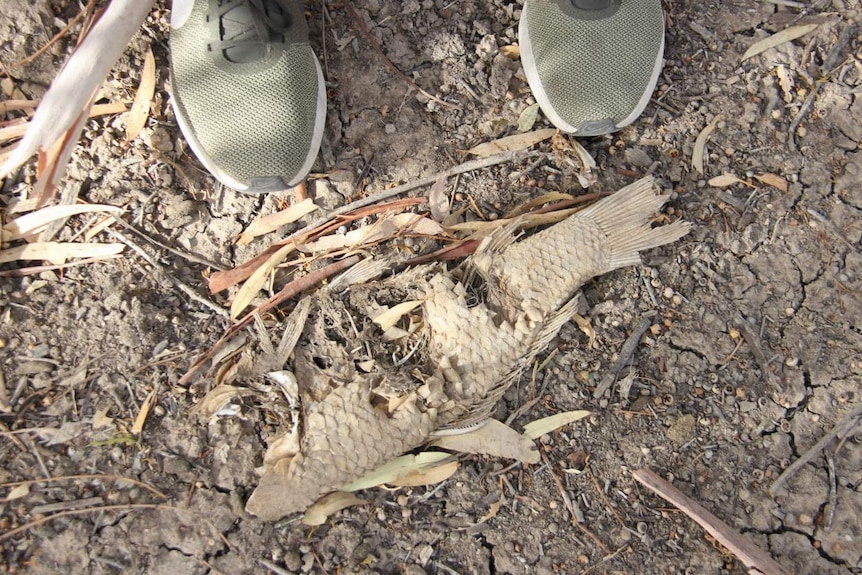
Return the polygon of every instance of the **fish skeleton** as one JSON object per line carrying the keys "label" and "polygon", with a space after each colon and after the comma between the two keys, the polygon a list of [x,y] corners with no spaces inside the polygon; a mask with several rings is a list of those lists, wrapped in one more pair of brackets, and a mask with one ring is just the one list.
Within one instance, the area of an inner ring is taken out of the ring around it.
{"label": "fish skeleton", "polygon": [[[341,295],[325,289],[302,302],[293,358],[301,416],[296,427],[271,444],[264,459],[266,470],[245,509],[264,520],[275,520],[306,509],[320,497],[337,490],[396,457],[429,441],[435,432],[474,424],[488,418],[499,398],[544,349],[576,311],[581,286],[595,276],[640,263],[639,252],[674,242],[689,232],[689,226],[684,220],[653,228],[655,214],[668,198],[651,178],[644,178],[558,223],[519,241],[514,235],[517,220],[485,238],[475,252],[454,272],[438,264],[420,265],[378,281],[354,285]],[[412,327],[395,340],[369,319],[386,309],[386,301],[414,301],[415,308],[407,313]],[[355,358],[358,349],[374,358],[360,369]],[[404,351],[402,360],[395,360],[392,351]]]}

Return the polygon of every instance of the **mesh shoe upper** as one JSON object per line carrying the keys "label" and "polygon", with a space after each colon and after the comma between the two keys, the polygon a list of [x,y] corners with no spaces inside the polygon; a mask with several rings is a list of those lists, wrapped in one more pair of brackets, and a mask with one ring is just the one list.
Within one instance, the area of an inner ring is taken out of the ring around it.
{"label": "mesh shoe upper", "polygon": [[268,0],[187,0],[195,2],[190,12],[171,33],[171,63],[173,104],[182,130],[200,160],[219,180],[233,188],[252,191],[274,191],[298,183],[310,169],[321,142],[325,112],[325,94],[320,66],[307,40],[307,30],[301,2]]}
{"label": "mesh shoe upper", "polygon": [[544,112],[559,129],[583,135],[596,135],[613,131],[630,123],[643,111],[655,86],[661,65],[664,42],[664,16],[659,0],[612,0],[605,10],[581,10],[569,0],[527,0],[522,13],[520,28],[521,57],[531,87]]}

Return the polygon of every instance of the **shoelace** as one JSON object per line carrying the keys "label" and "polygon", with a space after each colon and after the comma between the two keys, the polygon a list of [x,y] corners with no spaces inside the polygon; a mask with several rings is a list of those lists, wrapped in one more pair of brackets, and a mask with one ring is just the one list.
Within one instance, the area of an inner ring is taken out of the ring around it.
{"label": "shoelace", "polygon": [[[276,36],[282,35],[288,30],[290,23],[287,11],[274,0],[226,0],[209,18],[219,18],[221,37],[219,41],[211,45],[211,49],[223,51],[238,47],[252,45],[266,45]],[[251,16],[251,22],[232,19],[230,13],[234,10],[242,10],[247,9]]]}

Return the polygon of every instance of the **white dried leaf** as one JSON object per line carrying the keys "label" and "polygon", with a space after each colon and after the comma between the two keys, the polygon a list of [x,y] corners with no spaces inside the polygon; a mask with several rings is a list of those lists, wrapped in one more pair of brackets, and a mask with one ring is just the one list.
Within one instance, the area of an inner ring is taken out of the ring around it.
{"label": "white dried leaf", "polygon": [[31,235],[38,234],[52,222],[75,215],[84,213],[103,212],[119,214],[123,212],[123,208],[104,204],[75,204],[71,205],[61,205],[51,206],[32,212],[9,221],[3,226],[3,241],[13,241]]}
{"label": "white dried leaf", "polygon": [[410,312],[423,303],[423,300],[410,300],[412,301],[403,302],[392,307],[381,313],[371,320],[378,325],[385,332],[391,328],[406,314]]}
{"label": "white dried leaf", "polygon": [[243,310],[250,305],[253,299],[265,286],[270,274],[277,266],[283,262],[287,255],[296,249],[295,244],[292,242],[283,246],[268,258],[266,262],[255,270],[238,291],[231,305],[230,314],[231,319],[236,319]]}
{"label": "white dried leaf", "polygon": [[536,439],[561,427],[568,424],[581,419],[591,414],[591,412],[583,410],[576,410],[561,413],[534,421],[524,426],[524,435],[532,439]]}
{"label": "white dried leaf", "polygon": [[121,243],[74,243],[52,242],[38,242],[0,250],[0,263],[8,263],[14,261],[39,261],[46,260],[54,264],[64,264],[68,259],[77,258],[107,258],[118,255],[125,249],[125,245]]}
{"label": "white dried leaf", "polygon": [[700,133],[696,139],[692,157],[692,166],[699,174],[704,175],[704,157],[706,144],[710,136],[721,118],[718,114]]}
{"label": "white dried leaf", "polygon": [[540,456],[532,439],[521,434],[497,420],[489,419],[484,425],[476,430],[461,434],[442,436],[432,442],[431,446],[459,452],[485,455],[508,458],[527,463],[533,464],[539,462]]}
{"label": "white dried leaf", "polygon": [[329,517],[341,510],[354,505],[366,504],[366,502],[352,494],[341,491],[337,491],[329,494],[321,498],[305,511],[301,521],[304,525],[313,526],[318,526],[324,524]]}
{"label": "white dried leaf", "polygon": [[29,484],[25,483],[16,486],[11,489],[4,502],[8,502],[22,498],[26,496],[30,493],[30,488]]}
{"label": "white dried leaf", "polygon": [[523,110],[519,116],[518,123],[518,131],[523,133],[532,130],[537,120],[539,111],[539,103],[534,103]]}
{"label": "white dried leaf", "polygon": [[411,472],[397,480],[390,482],[391,485],[401,487],[425,486],[440,483],[450,477],[459,469],[460,465],[458,461],[452,461],[424,469]]}
{"label": "white dried leaf", "polygon": [[490,142],[481,144],[469,150],[468,153],[481,157],[488,157],[499,153],[524,150],[536,144],[552,137],[558,130],[550,128],[504,137]]}
{"label": "white dried leaf", "polygon": [[419,471],[431,465],[435,465],[452,456],[444,452],[429,452],[425,451],[415,455],[405,455],[397,458],[366,474],[361,478],[341,488],[345,491],[355,491],[392,483],[415,471]]}
{"label": "white dried leaf", "polygon": [[284,210],[259,218],[253,221],[246,230],[241,233],[237,241],[237,245],[244,245],[249,243],[256,237],[275,231],[280,227],[294,222],[318,209],[318,208],[309,197]]}
{"label": "white dried leaf", "polygon": [[762,53],[769,49],[801,37],[817,29],[818,24],[808,24],[788,27],[788,28],[755,43],[747,49],[741,59],[743,61]]}
{"label": "white dried leaf", "polygon": [[449,200],[446,191],[446,187],[447,179],[445,174],[441,174],[437,179],[429,192],[428,200],[431,213],[433,219],[438,222],[443,222],[449,216],[450,210]]}
{"label": "white dried leaf", "polygon": [[735,175],[726,173],[719,176],[714,177],[708,180],[708,184],[713,187],[717,187],[721,188],[731,186],[740,183],[746,183],[745,181],[735,176]]}

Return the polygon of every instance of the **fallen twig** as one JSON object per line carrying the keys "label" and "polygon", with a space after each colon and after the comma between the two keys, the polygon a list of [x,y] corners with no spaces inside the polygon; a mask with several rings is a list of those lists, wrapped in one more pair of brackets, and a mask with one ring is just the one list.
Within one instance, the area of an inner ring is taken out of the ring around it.
{"label": "fallen twig", "polygon": [[442,172],[423,178],[381,191],[336,209],[305,227],[291,234],[290,239],[303,236],[339,216],[360,208],[368,206],[392,197],[397,196],[421,187],[432,185],[441,177],[445,178],[508,162],[512,162],[525,158],[531,154],[522,150],[517,152],[507,152],[462,163]]}
{"label": "fallen twig", "polygon": [[[271,246],[254,258],[231,270],[213,274],[209,287],[210,293],[216,293],[246,279],[274,253],[288,242],[295,241],[302,244],[307,239],[322,232],[320,228],[341,217],[361,209],[424,186],[432,185],[441,177],[446,178],[511,161],[515,161],[529,156],[529,152],[520,151],[518,152],[507,152],[488,157],[470,161],[454,166],[443,172],[381,191],[333,210]],[[414,205],[416,198],[410,198],[400,201]]]}
{"label": "fallen twig", "polygon": [[593,394],[594,398],[598,399],[609,389],[622,369],[629,363],[636,350],[643,335],[652,324],[656,312],[648,312],[634,329],[632,333],[622,346],[617,361],[605,374]]}
{"label": "fallen twig", "polygon": [[577,515],[569,497],[562,483],[553,470],[553,468],[543,453],[542,458],[549,473],[560,493],[564,503],[571,517],[571,522],[586,535],[606,554],[611,554],[610,550],[599,538],[583,525],[579,521]]}
{"label": "fallen twig", "polygon": [[192,288],[170,274],[148,254],[144,250],[125,235],[110,229],[106,229],[107,233],[111,234],[138,254],[151,265],[156,274],[167,281],[173,284],[181,291],[194,301],[208,308],[218,315],[225,318],[229,317],[228,311],[212,302],[201,296]]}
{"label": "fallen twig", "polygon": [[108,474],[77,474],[75,475],[58,476],[41,479],[35,479],[18,481],[12,482],[0,483],[0,487],[7,488],[13,488],[22,485],[31,485],[41,483],[95,479],[102,479],[112,481],[126,482],[144,488],[160,498],[168,498],[166,495],[148,484],[141,481],[130,478]]}
{"label": "fallen twig", "polygon": [[428,98],[444,106],[454,109],[459,106],[445,101],[431,94],[423,89],[410,77],[395,66],[383,51],[380,45],[368,29],[364,22],[352,5],[351,0],[345,0],[342,4],[358,27],[361,35],[370,44],[383,60],[386,67],[400,78],[406,83]]}
{"label": "fallen twig", "polygon": [[116,259],[124,257],[121,253],[116,255],[88,258],[62,264],[33,266],[31,267],[0,271],[0,277],[22,277],[41,273],[46,271],[59,270],[84,265]]}
{"label": "fallen twig", "polygon": [[359,262],[359,256],[351,256],[340,261],[335,262],[295,280],[287,284],[276,294],[260,305],[230,327],[226,332],[208,351],[201,355],[183,376],[179,380],[179,385],[187,385],[194,376],[234,335],[253,321],[256,315],[262,315],[281,303],[312,287],[321,281]]}
{"label": "fallen twig", "polygon": [[67,25],[38,50],[34,53],[11,64],[8,68],[15,68],[29,63],[35,60],[69,32],[79,21],[93,10],[97,0],[89,0],[86,6],[77,14],[71,19]]}
{"label": "fallen twig", "polygon": [[860,403],[846,415],[822,438],[784,471],[776,480],[770,488],[770,493],[775,494],[780,487],[795,474],[806,464],[812,460],[822,451],[826,448],[833,439],[846,437],[862,420],[862,403]]}
{"label": "fallen twig", "polygon": [[733,553],[750,570],[756,570],[764,575],[786,575],[786,571],[769,555],[756,545],[747,537],[736,531],[672,485],[649,469],[644,468],[633,472],[633,477],[642,484],[678,508],[701,526],[720,543]]}

